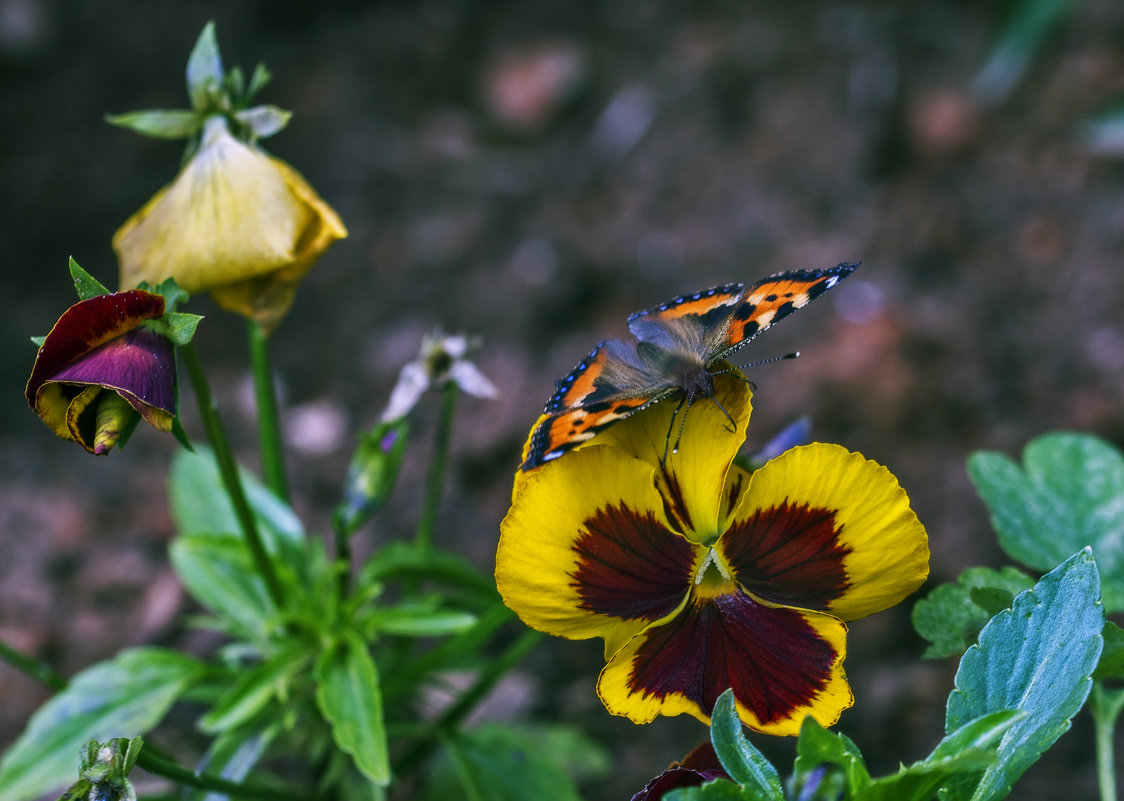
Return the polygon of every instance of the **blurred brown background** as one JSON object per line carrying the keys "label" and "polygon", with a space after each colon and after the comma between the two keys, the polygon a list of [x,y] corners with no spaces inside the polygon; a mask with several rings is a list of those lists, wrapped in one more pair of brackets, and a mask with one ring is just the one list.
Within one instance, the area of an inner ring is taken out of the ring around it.
{"label": "blurred brown background", "polygon": [[[166,563],[171,528],[162,483],[174,442],[144,429],[120,452],[99,460],[52,436],[26,407],[21,392],[35,354],[26,337],[45,332],[74,297],[65,266],[70,255],[107,284],[116,283],[110,235],[177,170],[182,145],[143,139],[103,123],[104,113],[186,105],[182,68],[203,23],[214,18],[226,66],[266,62],[276,78],[259,98],[295,111],[290,128],[265,144],[304,173],[351,229],[311,274],[272,344],[286,412],[294,495],[310,530],[325,531],[356,432],[375,421],[400,366],[435,325],[484,337],[476,361],[503,391],[499,401],[463,401],[440,540],[489,569],[522,438],[559,378],[601,337],[623,335],[628,312],[716,283],[752,281],[778,270],[864,261],[850,281],[743,352],[749,361],[800,349],[799,361],[760,367],[750,439],[758,446],[797,415],[812,415],[816,438],[842,443],[891,467],[908,490],[933,543],[932,585],[975,563],[1004,563],[962,465],[976,447],[1016,453],[1031,436],[1059,427],[1094,432],[1124,445],[1124,162],[1090,149],[1081,134],[1087,119],[1124,98],[1124,5],[1114,0],[1072,2],[1007,96],[989,102],[972,87],[1015,4],[963,2],[673,2],[666,0],[483,2],[479,0],[153,3],[136,0],[0,0],[0,240],[5,248],[0,463],[0,636],[70,674],[130,643],[212,645],[181,624],[188,605]],[[840,722],[879,773],[924,756],[939,738],[955,662],[921,663],[907,605],[853,625],[848,668],[858,701]],[[600,643],[546,642],[497,702],[497,714],[572,722],[607,745],[615,771],[585,791],[590,801],[624,798],[706,735],[693,719],[660,720],[642,729],[607,714],[594,696]],[[191,309],[208,315],[197,341],[247,464],[255,464],[243,327],[202,298]],[[1084,715],[1015,793],[1025,799],[1095,797],[1089,724]],[[366,547],[411,530],[436,403],[425,402],[400,492]],[[11,742],[46,694],[29,680],[0,664],[0,748]],[[788,772],[792,742],[756,740]],[[199,431],[187,396],[185,424]]]}

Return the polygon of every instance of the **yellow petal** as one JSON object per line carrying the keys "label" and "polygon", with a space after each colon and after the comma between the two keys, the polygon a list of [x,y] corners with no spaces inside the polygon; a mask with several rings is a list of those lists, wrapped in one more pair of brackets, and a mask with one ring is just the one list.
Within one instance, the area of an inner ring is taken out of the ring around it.
{"label": "yellow petal", "polygon": [[171,276],[190,293],[214,290],[219,304],[259,320],[269,329],[284,315],[292,301],[297,283],[331,243],[348,233],[336,214],[292,167],[231,136],[220,116],[208,120],[199,149],[171,184],[160,191],[116,232],[112,242],[119,260],[121,286],[133,287],[143,280],[155,284]]}
{"label": "yellow petal", "polygon": [[678,612],[638,633],[614,655],[600,675],[597,692],[608,710],[638,723],[648,723],[658,716],[690,715],[708,724],[715,700],[727,688],[733,688],[739,717],[749,728],[778,735],[796,735],[805,716],[811,715],[824,726],[832,725],[854,700],[842,668],[846,646],[846,624],[829,615],[761,604],[740,593],[696,600]]}
{"label": "yellow petal", "polygon": [[723,529],[724,486],[733,458],[743,443],[750,414],[752,393],[746,382],[726,373],[715,378],[715,397],[697,400],[689,409],[681,409],[675,414],[678,400],[668,399],[639,412],[607,429],[591,441],[616,447],[658,468],[667,451],[666,470],[660,472],[660,487],[676,527],[685,536],[701,544],[713,541]]}
{"label": "yellow petal", "polygon": [[834,515],[835,543],[842,550],[846,584],[845,592],[830,602],[826,610],[844,620],[856,619],[895,605],[917,589],[928,575],[929,554],[926,531],[909,505],[909,499],[895,477],[884,467],[837,445],[816,443],[791,449],[753,473],[749,487],[734,515],[735,521],[752,518],[755,512],[787,505],[828,511]]}
{"label": "yellow petal", "polygon": [[654,488],[651,467],[612,448],[592,447],[571,453],[526,476],[509,513],[502,523],[496,563],[496,583],[505,603],[530,627],[570,639],[605,638],[607,656],[640,629],[677,607],[690,589],[696,547],[669,529],[662,500]]}

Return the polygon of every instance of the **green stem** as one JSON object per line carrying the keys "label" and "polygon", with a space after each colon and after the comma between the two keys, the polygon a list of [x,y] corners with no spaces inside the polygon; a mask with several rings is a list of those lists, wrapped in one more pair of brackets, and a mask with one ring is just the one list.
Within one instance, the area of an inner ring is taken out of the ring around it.
{"label": "green stem", "polygon": [[352,553],[350,536],[344,529],[342,525],[336,525],[333,520],[333,529],[336,558],[343,566],[339,574],[337,586],[338,599],[342,603],[349,593],[350,588]]}
{"label": "green stem", "polygon": [[254,515],[247,500],[236,462],[199,358],[193,342],[181,347],[181,354],[195,394],[202,422],[215,454],[216,462],[251,556],[258,571],[277,610],[284,609],[284,593],[263,544]]}
{"label": "green stem", "polygon": [[260,453],[263,476],[268,487],[283,501],[289,502],[289,489],[284,457],[284,449],[267,336],[259,324],[251,318],[247,322],[251,369],[256,402]]}
{"label": "green stem", "polygon": [[427,758],[441,737],[452,731],[480,702],[502,677],[524,658],[542,638],[542,633],[532,630],[526,630],[508,648],[482,670],[471,687],[432,724],[428,727],[429,732],[403,755],[392,771],[397,775],[405,775]]}
{"label": "green stem", "polygon": [[454,415],[459,387],[454,381],[448,381],[443,388],[442,407],[434,442],[433,458],[427,478],[426,495],[415,536],[415,543],[421,550],[431,547],[447,469]]}
{"label": "green stem", "polygon": [[185,785],[205,790],[223,793],[237,798],[288,801],[300,801],[307,798],[306,794],[287,793],[275,787],[234,782],[206,774],[200,774],[154,754],[149,749],[143,748],[138,758],[137,766],[152,774],[164,777]]}
{"label": "green stem", "polygon": [[1117,719],[1124,707],[1124,689],[1107,690],[1100,681],[1094,681],[1090,709],[1094,718],[1097,770],[1101,801],[1116,801],[1117,793],[1114,763],[1114,732]]}
{"label": "green stem", "polygon": [[55,691],[59,691],[66,687],[68,683],[66,679],[44,663],[31,657],[0,641],[0,659],[6,662],[35,680]]}

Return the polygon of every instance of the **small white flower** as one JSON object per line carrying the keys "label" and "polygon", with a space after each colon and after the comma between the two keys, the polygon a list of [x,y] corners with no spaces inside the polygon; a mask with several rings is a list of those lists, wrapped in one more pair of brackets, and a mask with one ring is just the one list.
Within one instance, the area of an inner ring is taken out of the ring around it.
{"label": "small white flower", "polygon": [[392,422],[406,416],[417,403],[423,393],[429,388],[440,388],[451,381],[468,394],[483,398],[495,398],[498,394],[497,388],[479,369],[476,365],[465,357],[476,343],[463,334],[447,335],[437,331],[423,338],[418,358],[404,365],[381,418],[382,423]]}

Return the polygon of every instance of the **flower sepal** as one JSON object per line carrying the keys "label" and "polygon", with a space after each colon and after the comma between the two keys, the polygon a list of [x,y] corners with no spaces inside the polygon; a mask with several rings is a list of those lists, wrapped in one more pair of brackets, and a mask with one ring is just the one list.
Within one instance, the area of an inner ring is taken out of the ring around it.
{"label": "flower sepal", "polygon": [[[292,113],[273,105],[250,106],[252,99],[272,78],[267,68],[259,62],[247,84],[241,68],[233,67],[228,73],[223,67],[213,22],[208,22],[199,36],[189,57],[186,72],[187,90],[191,105],[191,109],[157,109],[106,115],[107,122],[145,136],[161,139],[194,139],[200,135],[208,118],[218,115],[226,119],[233,132],[245,141],[253,141],[271,136],[286,128]],[[189,145],[188,156],[193,155],[198,142]]]}

